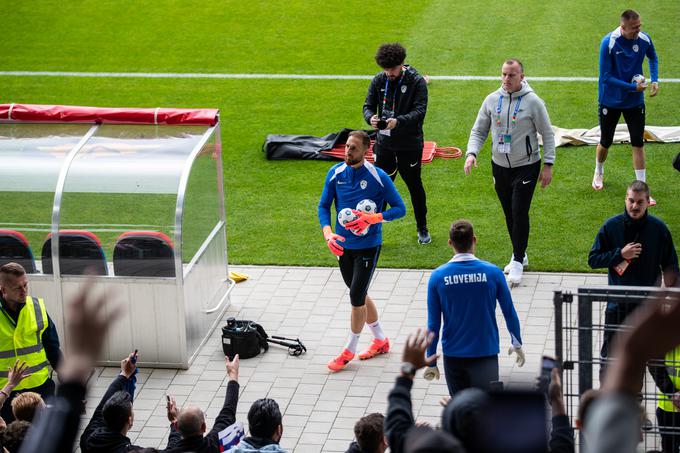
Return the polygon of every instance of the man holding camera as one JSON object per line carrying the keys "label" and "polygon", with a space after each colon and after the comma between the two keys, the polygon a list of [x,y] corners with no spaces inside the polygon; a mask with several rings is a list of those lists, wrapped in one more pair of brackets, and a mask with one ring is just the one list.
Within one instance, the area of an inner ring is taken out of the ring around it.
{"label": "man holding camera", "polygon": [[427,218],[426,195],[421,178],[421,165],[424,141],[422,128],[427,109],[428,93],[425,79],[412,67],[404,64],[407,52],[400,43],[381,44],[374,59],[383,70],[374,77],[369,87],[363,109],[364,120],[379,132],[374,145],[375,165],[382,169],[394,180],[398,171],[406,185],[410,194],[417,228],[418,242],[423,245],[432,242],[427,227]]}

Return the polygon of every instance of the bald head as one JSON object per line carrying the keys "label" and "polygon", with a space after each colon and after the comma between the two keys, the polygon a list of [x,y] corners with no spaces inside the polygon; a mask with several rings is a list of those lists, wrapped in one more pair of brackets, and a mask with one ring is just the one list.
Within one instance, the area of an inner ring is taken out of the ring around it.
{"label": "bald head", "polygon": [[198,435],[203,435],[206,430],[206,426],[204,414],[200,408],[192,405],[182,409],[179,414],[178,419],[178,428],[183,438],[186,438]]}

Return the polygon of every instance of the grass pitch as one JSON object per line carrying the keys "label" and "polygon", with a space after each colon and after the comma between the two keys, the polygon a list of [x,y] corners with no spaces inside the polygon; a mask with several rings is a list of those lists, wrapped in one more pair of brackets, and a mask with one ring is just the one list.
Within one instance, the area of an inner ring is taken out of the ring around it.
{"label": "grass pitch", "polygon": [[[0,43],[0,71],[86,71],[236,73],[368,74],[378,72],[372,57],[379,43],[398,40],[407,47],[408,62],[427,75],[496,75],[505,57],[522,58],[529,81],[532,76],[596,76],[599,40],[617,25],[621,7],[604,1],[543,2],[534,0],[504,5],[489,1],[446,2],[442,0],[380,5],[371,10],[365,2],[351,1],[318,3],[298,1],[246,2],[60,2],[14,2],[3,7],[5,37]],[[292,133],[320,135],[346,127],[365,128],[360,112],[369,80],[136,79],[0,76],[0,102],[149,107],[216,107],[221,109],[230,263],[334,266],[334,257],[326,249],[316,217],[316,204],[330,163],[297,161],[266,162],[260,147],[267,133]],[[605,192],[594,193],[590,187],[594,157],[594,147],[559,148],[553,184],[545,190],[537,189],[531,211],[532,225],[529,249],[532,270],[587,271],[587,253],[603,220],[622,211],[625,187],[634,177],[629,146],[614,146],[606,165]],[[446,245],[448,225],[456,218],[472,219],[479,238],[478,256],[504,266],[512,251],[500,208],[491,184],[490,149],[488,141],[474,175],[464,178],[461,161],[437,161],[423,168],[433,243],[422,247],[416,243],[415,226],[406,188],[399,179],[397,186],[407,202],[407,218],[386,225],[380,266],[434,268],[451,257]],[[430,86],[430,101],[425,126],[426,139],[466,148],[468,134],[483,98],[499,85],[495,82],[434,81]],[[553,124],[568,128],[596,126],[597,84],[590,82],[532,82],[533,89],[545,100]],[[659,54],[661,78],[680,78],[680,60],[673,53],[680,45],[675,25],[680,22],[680,11],[675,0],[636,2],[630,5],[642,14],[643,29],[651,35]],[[648,179],[659,205],[650,211],[665,220],[676,237],[680,228],[680,175],[669,165],[679,146],[647,145]],[[647,124],[676,126],[680,84],[662,84],[659,96],[647,101]],[[11,222],[6,213],[32,207],[2,194],[2,222]],[[155,210],[140,210],[138,224],[153,224]]]}

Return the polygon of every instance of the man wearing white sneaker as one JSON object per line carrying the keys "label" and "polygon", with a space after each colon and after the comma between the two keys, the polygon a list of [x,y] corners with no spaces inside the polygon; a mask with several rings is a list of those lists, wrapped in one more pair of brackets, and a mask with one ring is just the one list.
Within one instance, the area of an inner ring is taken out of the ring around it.
{"label": "man wearing white sneaker", "polygon": [[[451,396],[468,387],[490,389],[490,383],[499,380],[498,356],[499,352],[499,334],[495,314],[497,304],[500,305],[512,342],[508,354],[517,353],[516,361],[520,367],[524,365],[525,359],[521,341],[519,320],[513,304],[511,294],[502,272],[498,267],[475,257],[474,253],[477,241],[472,224],[464,219],[452,223],[449,235],[449,246],[453,248],[455,255],[450,261],[433,271],[428,283],[428,329],[435,335],[427,350],[427,357],[436,357],[438,339],[443,317],[442,344],[444,368],[448,389]],[[440,377],[438,367],[434,362],[425,370],[424,377],[429,380]]]}
{"label": "man wearing white sneaker", "polygon": [[[604,37],[601,43],[599,58],[600,71],[598,88],[599,118],[601,136],[596,153],[596,163],[592,186],[594,190],[603,190],[604,164],[615,133],[615,129],[622,113],[629,131],[636,180],[646,181],[644,142],[645,113],[644,92],[648,85],[643,75],[642,66],[645,55],[648,59],[651,79],[650,97],[655,97],[659,90],[658,81],[658,59],[651,38],[645,33],[640,31],[641,23],[639,14],[632,10],[627,10],[622,13],[619,27]],[[657,202],[650,197],[650,206],[654,206]]]}
{"label": "man wearing white sneaker", "polygon": [[[477,158],[490,131],[492,136],[492,170],[496,192],[504,212],[506,224],[513,245],[513,255],[505,271],[508,275],[508,282],[513,286],[520,284],[524,268],[529,264],[526,254],[530,228],[529,211],[536,183],[540,181],[542,188],[548,187],[552,179],[552,169],[555,159],[555,148],[554,135],[545,105],[524,79],[524,67],[518,59],[509,59],[502,65],[502,86],[496,91],[487,96],[480,109],[470,134],[464,168],[465,174],[470,174],[473,166],[477,168]],[[542,169],[538,135],[542,135],[544,152]]]}

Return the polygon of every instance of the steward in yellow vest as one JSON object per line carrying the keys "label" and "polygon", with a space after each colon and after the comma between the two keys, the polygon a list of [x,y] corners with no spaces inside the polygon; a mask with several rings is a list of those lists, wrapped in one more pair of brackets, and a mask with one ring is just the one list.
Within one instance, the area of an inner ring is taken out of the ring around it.
{"label": "steward in yellow vest", "polygon": [[22,380],[12,391],[2,407],[1,415],[8,423],[14,419],[11,410],[11,401],[18,392],[33,391],[40,394],[45,399],[54,395],[55,383],[50,379],[48,364],[56,369],[61,358],[58,335],[54,324],[49,317],[43,299],[28,296],[28,279],[23,267],[15,263],[8,263],[0,268],[0,389],[8,383],[8,371],[18,360],[27,364],[30,375]]}
{"label": "steward in yellow vest", "polygon": [[680,346],[675,349],[667,353],[664,360],[663,366],[650,367],[650,371],[659,390],[658,397],[658,407],[656,412],[661,438],[663,452],[680,452]]}

